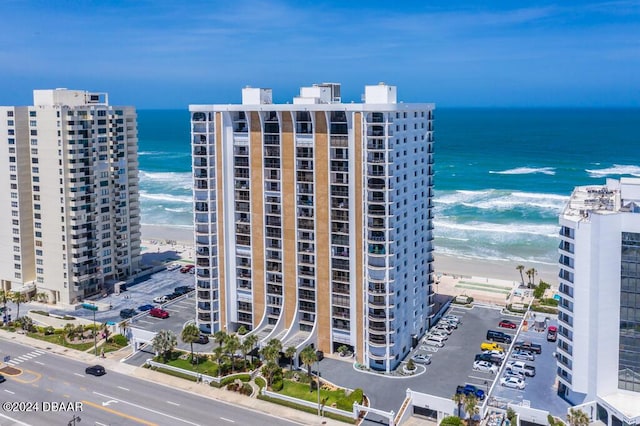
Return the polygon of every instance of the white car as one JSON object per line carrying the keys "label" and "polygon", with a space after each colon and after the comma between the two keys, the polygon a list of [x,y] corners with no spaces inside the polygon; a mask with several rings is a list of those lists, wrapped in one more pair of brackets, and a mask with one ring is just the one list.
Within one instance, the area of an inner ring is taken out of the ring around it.
{"label": "white car", "polygon": [[520,378],[512,377],[505,377],[500,379],[500,382],[501,386],[518,389],[522,390],[525,388],[526,384],[524,380]]}
{"label": "white car", "polygon": [[442,317],[442,318],[448,321],[453,322],[460,323],[460,318],[456,316],[451,314],[448,314]]}
{"label": "white car", "polygon": [[480,361],[475,361],[473,365],[473,369],[477,371],[486,371],[490,372],[494,374],[498,371],[498,366],[490,362],[486,361],[482,361],[478,360]]}
{"label": "white car", "polygon": [[532,353],[528,351],[520,350],[514,350],[511,354],[511,358],[518,360],[529,361],[534,361],[536,356]]}
{"label": "white car", "polygon": [[430,330],[439,330],[444,332],[448,334],[451,334],[454,328],[443,325],[440,325],[440,324],[435,326]]}
{"label": "white car", "polygon": [[433,346],[440,348],[444,347],[444,341],[434,336],[432,336],[423,340],[423,341],[426,345]]}
{"label": "white car", "polygon": [[502,360],[505,356],[505,354],[503,351],[493,350],[486,350],[482,352],[482,353],[491,355]]}
{"label": "white car", "polygon": [[509,370],[505,370],[504,374],[503,375],[504,378],[513,377],[525,380],[525,375],[522,373]]}
{"label": "white car", "polygon": [[448,339],[448,337],[447,333],[441,330],[432,330],[427,333],[427,336],[438,336],[446,340]]}
{"label": "white car", "polygon": [[164,296],[158,296],[153,299],[153,302],[156,303],[164,303],[168,301],[168,297],[166,295]]}
{"label": "white car", "polygon": [[431,363],[431,355],[417,354],[411,357],[412,360],[416,363],[422,364],[426,364],[427,365]]}
{"label": "white car", "polygon": [[167,266],[167,270],[172,271],[180,268],[181,266],[180,264],[176,263]]}

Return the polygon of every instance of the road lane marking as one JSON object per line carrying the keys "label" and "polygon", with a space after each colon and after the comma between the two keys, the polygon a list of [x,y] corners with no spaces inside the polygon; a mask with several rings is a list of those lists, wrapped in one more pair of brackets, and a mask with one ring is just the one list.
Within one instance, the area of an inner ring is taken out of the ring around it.
{"label": "road lane marking", "polygon": [[17,425],[28,426],[32,426],[32,425],[25,423],[13,418],[0,413],[0,417],[2,417],[13,421],[14,423],[11,424]]}
{"label": "road lane marking", "polygon": [[113,400],[145,410],[156,414],[165,416],[175,420],[195,426],[201,426],[197,423],[194,423],[159,411],[133,403],[111,396],[94,391],[93,394],[101,396],[110,399],[108,400]]}
{"label": "road lane marking", "polygon": [[220,417],[220,419],[231,423],[235,423],[235,421],[233,420],[222,417]]}
{"label": "road lane marking", "polygon": [[45,364],[39,361],[33,361],[36,363],[40,365],[43,365],[44,367]]}
{"label": "road lane marking", "polygon": [[85,376],[79,373],[72,373],[75,375],[81,377],[85,377]]}
{"label": "road lane marking", "polygon": [[170,401],[166,401],[167,403],[172,405],[179,406],[180,406],[180,404]]}
{"label": "road lane marking", "polygon": [[122,390],[129,391],[129,389],[121,386],[117,386],[118,388]]}
{"label": "road lane marking", "polygon": [[15,392],[5,389],[4,391],[11,394],[15,394]]}
{"label": "road lane marking", "polygon": [[102,406],[86,400],[82,400],[81,402],[88,405],[108,412],[128,419],[148,426],[158,426],[156,423],[150,422],[140,418],[132,416],[110,408]]}

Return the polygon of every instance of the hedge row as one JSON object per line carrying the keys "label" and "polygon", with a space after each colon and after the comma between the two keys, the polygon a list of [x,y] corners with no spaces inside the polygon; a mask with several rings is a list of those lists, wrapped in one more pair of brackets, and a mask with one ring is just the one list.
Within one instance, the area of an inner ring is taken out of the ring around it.
{"label": "hedge row", "polygon": [[[297,410],[302,411],[313,414],[317,414],[317,408],[309,407],[295,403],[259,394],[258,399],[264,400],[273,403],[289,407]],[[355,424],[356,420],[349,417],[337,414],[331,413],[333,412],[324,411],[324,417],[330,418],[339,421],[351,424]]]}

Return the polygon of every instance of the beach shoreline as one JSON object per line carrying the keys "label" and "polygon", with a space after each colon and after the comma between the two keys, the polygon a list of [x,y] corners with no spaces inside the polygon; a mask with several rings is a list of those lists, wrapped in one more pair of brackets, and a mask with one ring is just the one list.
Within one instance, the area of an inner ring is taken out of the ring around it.
{"label": "beach shoreline", "polygon": [[[503,261],[464,258],[436,253],[434,255],[434,269],[437,275],[446,275],[456,277],[480,277],[512,282],[517,285],[521,280],[520,274],[516,268],[518,263],[511,261]],[[193,254],[194,236],[192,227],[181,227],[165,225],[141,225],[142,245],[147,251],[151,249],[156,250],[158,246],[168,246],[173,249],[178,248],[186,254]],[[522,262],[524,281],[528,280],[526,271],[533,267],[537,272],[535,282],[542,280],[554,287],[557,285],[557,266],[532,262]]]}

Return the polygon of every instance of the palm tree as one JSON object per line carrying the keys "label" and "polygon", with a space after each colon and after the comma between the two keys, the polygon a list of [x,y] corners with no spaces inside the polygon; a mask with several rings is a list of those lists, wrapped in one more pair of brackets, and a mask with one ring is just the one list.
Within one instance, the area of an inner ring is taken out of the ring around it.
{"label": "palm tree", "polygon": [[221,361],[223,357],[223,349],[221,346],[217,346],[219,347],[214,348],[213,353],[218,365],[218,376],[222,375],[221,374]]}
{"label": "palm tree", "polygon": [[457,404],[458,410],[457,415],[458,413],[458,417],[461,417],[462,408],[462,404],[463,404],[465,399],[465,395],[462,393],[455,393],[452,398],[455,403]]}
{"label": "palm tree", "polygon": [[177,337],[173,331],[169,330],[160,330],[152,340],[152,346],[154,350],[162,355],[165,362],[167,361],[170,353],[175,347],[177,344]]}
{"label": "palm tree", "polygon": [[289,359],[290,363],[290,370],[293,370],[293,359],[295,356],[297,351],[295,347],[293,346],[289,346],[285,351],[285,357]]}
{"label": "palm tree", "polygon": [[191,354],[191,359],[192,365],[194,362],[193,347],[193,343],[198,341],[200,336],[200,331],[198,327],[195,323],[190,323],[185,325],[181,333],[181,340],[185,343],[190,344]]}
{"label": "palm tree", "polygon": [[302,362],[307,368],[308,376],[311,377],[311,367],[313,363],[317,361],[317,355],[315,350],[313,346],[307,345],[300,353],[300,357]]}
{"label": "palm tree", "polygon": [[46,303],[48,299],[48,294],[45,292],[40,292],[36,294],[36,296],[37,300],[43,303]]}
{"label": "palm tree", "polygon": [[525,268],[523,265],[518,265],[517,267],[516,265],[516,270],[518,270],[520,274],[521,278],[521,283],[524,284],[524,279],[523,272]]}
{"label": "palm tree", "polygon": [[71,341],[72,341],[75,334],[75,328],[74,324],[70,323],[69,323],[65,325],[63,329],[64,334],[70,342]]}
{"label": "palm tree", "polygon": [[220,347],[224,343],[227,338],[227,333],[221,330],[219,331],[217,331],[213,336],[214,340],[219,344]]}
{"label": "palm tree", "polygon": [[253,347],[253,343],[249,340],[250,339],[244,338],[240,344],[240,348],[239,348],[242,353],[243,357],[243,367],[245,371],[246,369],[246,357],[248,353],[252,351]]}
{"label": "palm tree", "polygon": [[590,422],[589,416],[581,410],[577,409],[571,408],[567,417],[567,421],[570,426],[587,426]]}
{"label": "palm tree", "polygon": [[538,272],[533,268],[531,268],[526,271],[526,275],[528,276],[528,288],[531,288],[534,283],[535,278],[535,274]]}
{"label": "palm tree", "polygon": [[19,314],[20,304],[25,302],[28,300],[26,295],[20,292],[12,292],[9,297],[10,297],[11,302],[12,300],[16,305],[17,310],[16,319],[19,318]]}
{"label": "palm tree", "polygon": [[225,343],[225,349],[230,357],[231,361],[232,373],[234,372],[235,356],[235,352],[239,349],[240,345],[239,339],[237,335],[233,334],[228,336]]}
{"label": "palm tree", "polygon": [[[250,353],[253,351],[257,344],[259,340],[258,336],[254,334],[247,336],[244,340],[249,348],[249,351],[246,353]],[[252,356],[252,363],[253,361],[253,354]]]}
{"label": "palm tree", "polygon": [[472,394],[469,394],[464,397],[464,403],[465,411],[469,416],[470,420],[469,420],[471,424],[473,422],[472,417],[479,412],[479,407],[477,406],[478,402],[478,400],[476,396]]}

